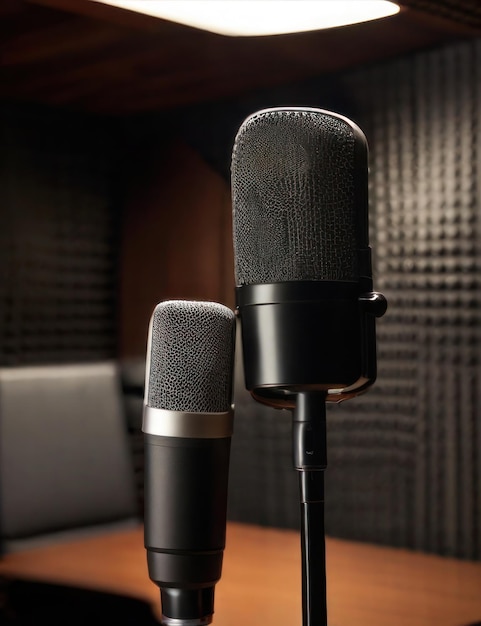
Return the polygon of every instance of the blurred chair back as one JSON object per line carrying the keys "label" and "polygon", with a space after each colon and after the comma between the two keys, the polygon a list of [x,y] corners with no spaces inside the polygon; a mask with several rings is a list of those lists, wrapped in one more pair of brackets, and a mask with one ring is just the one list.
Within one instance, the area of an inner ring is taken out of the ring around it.
{"label": "blurred chair back", "polygon": [[138,521],[138,515],[130,450],[128,444],[117,365],[113,362],[0,368],[0,532],[4,552],[20,549],[81,533],[92,532]]}

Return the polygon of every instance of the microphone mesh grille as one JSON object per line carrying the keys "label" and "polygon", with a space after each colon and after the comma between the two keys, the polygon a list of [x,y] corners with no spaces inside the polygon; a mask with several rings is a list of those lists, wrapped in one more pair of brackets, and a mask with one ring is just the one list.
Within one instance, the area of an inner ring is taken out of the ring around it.
{"label": "microphone mesh grille", "polygon": [[233,150],[232,167],[233,222],[236,281],[238,285],[308,280],[358,280],[354,176],[354,153],[355,139],[352,127],[343,119],[319,110],[301,109],[272,109],[257,113],[247,119],[238,132]]}
{"label": "microphone mesh grille", "polygon": [[148,375],[148,390],[147,403],[150,407],[175,411],[196,412],[224,412],[230,409],[232,396],[232,377],[234,346],[234,313],[228,308],[220,304],[212,302],[180,301],[166,301],[157,305],[152,316],[150,355],[150,371]]}

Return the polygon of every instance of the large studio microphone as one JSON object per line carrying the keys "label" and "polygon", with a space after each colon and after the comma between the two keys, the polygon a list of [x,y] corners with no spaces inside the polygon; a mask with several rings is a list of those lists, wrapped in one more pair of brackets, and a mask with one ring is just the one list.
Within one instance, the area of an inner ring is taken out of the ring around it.
{"label": "large studio microphone", "polygon": [[246,119],[237,133],[232,158],[233,223],[237,305],[241,321],[246,386],[257,400],[278,407],[294,407],[298,391],[324,391],[328,401],[341,401],[366,390],[376,379],[375,317],[385,313],[387,303],[382,295],[372,291],[371,252],[368,241],[368,151],[365,136],[355,124],[343,116],[313,108],[277,108],[259,111]]}
{"label": "large studio microphone", "polygon": [[314,108],[277,108],[262,110],[248,117],[240,127],[235,140],[232,157],[233,223],[237,310],[241,323],[245,385],[256,400],[274,407],[293,409],[293,462],[300,475],[303,626],[327,626],[324,530],[324,486],[323,471],[327,465],[326,440],[326,401],[338,402],[366,391],[376,379],[376,351],[375,318],[384,314],[387,302],[382,295],[373,291],[370,247],[368,240],[368,151],[365,136],[355,123],[340,115]]}
{"label": "large studio microphone", "polygon": [[149,328],[143,423],[145,462],[145,492],[144,536],[150,578],[161,588],[162,623],[168,626],[202,626],[213,621],[215,584],[220,580],[225,543],[228,473],[231,437],[233,426],[232,388],[234,348],[234,314],[230,309],[216,302],[178,301],[163,301],[154,309]]}

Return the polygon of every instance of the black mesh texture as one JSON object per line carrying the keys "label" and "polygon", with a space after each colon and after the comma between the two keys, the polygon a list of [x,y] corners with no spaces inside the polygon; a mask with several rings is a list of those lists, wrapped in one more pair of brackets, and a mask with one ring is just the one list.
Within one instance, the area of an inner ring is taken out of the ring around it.
{"label": "black mesh texture", "polygon": [[358,278],[355,204],[354,199],[354,137],[352,128],[341,119],[318,111],[273,110],[255,114],[246,120],[237,134],[232,159],[233,222],[236,281],[238,285],[303,280],[354,280]]}
{"label": "black mesh texture", "polygon": [[168,301],[158,304],[154,312],[152,319],[149,383],[147,403],[151,407],[175,411],[198,412],[225,412],[231,407],[235,317],[233,312],[223,305],[211,302],[177,301]]}
{"label": "black mesh texture", "polygon": [[2,136],[0,185],[0,365],[12,365],[112,359],[116,354],[117,324],[117,267],[119,211],[114,202],[112,190],[116,163],[115,150],[105,120],[37,108],[5,107],[1,109],[0,129]]}

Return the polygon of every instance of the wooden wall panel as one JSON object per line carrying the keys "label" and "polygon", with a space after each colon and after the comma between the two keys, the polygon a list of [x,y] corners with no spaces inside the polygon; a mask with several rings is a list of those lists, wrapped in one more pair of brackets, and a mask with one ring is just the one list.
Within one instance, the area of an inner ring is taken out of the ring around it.
{"label": "wooden wall panel", "polygon": [[121,318],[120,357],[127,358],[144,355],[148,322],[154,306],[163,299],[193,299],[218,301],[232,307],[234,300],[234,280],[231,223],[231,206],[229,185],[208,166],[194,150],[179,142],[174,142],[164,148],[161,153],[144,158],[144,166],[134,178],[125,204],[121,270]]}

